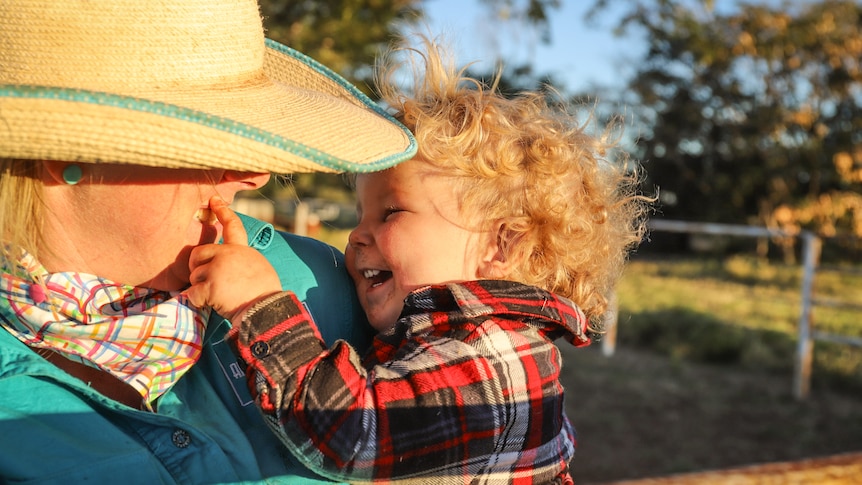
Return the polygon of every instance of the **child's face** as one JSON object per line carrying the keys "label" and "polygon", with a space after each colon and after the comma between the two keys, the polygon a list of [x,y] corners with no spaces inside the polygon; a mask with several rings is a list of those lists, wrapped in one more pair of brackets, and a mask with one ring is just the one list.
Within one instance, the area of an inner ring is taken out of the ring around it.
{"label": "child's face", "polygon": [[491,240],[483,233],[470,230],[461,215],[451,182],[444,177],[427,174],[425,163],[413,159],[386,171],[357,175],[356,189],[359,224],[351,233],[346,253],[347,268],[356,285],[359,299],[373,327],[380,331],[392,326],[402,311],[404,298],[412,291],[425,285],[478,279],[483,247]]}

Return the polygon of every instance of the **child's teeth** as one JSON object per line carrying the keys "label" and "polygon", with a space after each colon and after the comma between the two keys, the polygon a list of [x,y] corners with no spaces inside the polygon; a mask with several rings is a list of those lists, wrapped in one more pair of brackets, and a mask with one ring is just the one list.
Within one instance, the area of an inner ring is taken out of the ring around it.
{"label": "child's teeth", "polygon": [[364,272],[364,276],[367,278],[371,278],[379,274],[381,272],[378,270],[365,270]]}

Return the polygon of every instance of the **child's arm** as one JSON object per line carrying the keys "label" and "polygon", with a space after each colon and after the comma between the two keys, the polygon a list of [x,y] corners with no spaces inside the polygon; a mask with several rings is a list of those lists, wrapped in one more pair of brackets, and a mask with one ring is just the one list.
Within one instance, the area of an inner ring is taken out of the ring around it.
{"label": "child's arm", "polygon": [[281,292],[250,308],[236,334],[240,354],[250,368],[249,380],[255,400],[282,441],[307,466],[323,476],[352,483],[373,480],[420,479],[464,482],[467,477],[478,475],[506,482],[523,473],[548,482],[558,474],[573,451],[572,431],[562,414],[563,396],[557,380],[560,358],[555,345],[537,335],[509,329],[504,321],[478,331],[453,329],[451,335],[431,334],[418,336],[389,348],[379,339],[374,352],[392,353],[390,360],[366,369],[354,349],[340,341],[327,350],[320,339],[314,324],[294,295]]}
{"label": "child's arm", "polygon": [[223,244],[208,244],[195,247],[191,252],[189,263],[191,287],[184,292],[196,307],[210,306],[222,316],[230,320],[235,325],[240,324],[244,311],[253,304],[271,295],[282,291],[280,280],[276,272],[264,256],[247,245],[247,236],[241,221],[224,200],[214,196],[210,201],[210,208],[223,226]]}

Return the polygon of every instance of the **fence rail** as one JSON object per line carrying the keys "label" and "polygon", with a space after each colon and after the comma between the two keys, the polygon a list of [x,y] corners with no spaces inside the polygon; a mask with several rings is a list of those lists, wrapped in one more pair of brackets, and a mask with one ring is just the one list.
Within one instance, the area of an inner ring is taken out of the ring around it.
{"label": "fence rail", "polygon": [[[650,231],[760,238],[785,237],[796,238],[802,242],[803,260],[801,267],[802,274],[800,290],[800,314],[797,329],[797,347],[794,366],[793,393],[797,399],[804,399],[809,395],[813,357],[814,341],[822,341],[862,347],[862,338],[827,333],[813,330],[813,314],[816,306],[831,306],[857,308],[862,309],[862,305],[832,299],[828,300],[814,298],[814,282],[818,268],[822,245],[822,239],[808,231],[793,233],[764,227],[667,220],[651,220]],[[611,309],[606,316],[609,330],[602,342],[603,353],[608,356],[613,355],[616,344],[616,297],[611,300]]]}

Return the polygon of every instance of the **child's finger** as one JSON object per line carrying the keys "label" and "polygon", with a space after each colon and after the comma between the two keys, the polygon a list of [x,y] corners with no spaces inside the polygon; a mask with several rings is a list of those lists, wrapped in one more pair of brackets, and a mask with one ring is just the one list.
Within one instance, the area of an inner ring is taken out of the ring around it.
{"label": "child's finger", "polygon": [[194,272],[196,268],[210,262],[214,256],[215,252],[211,244],[207,244],[205,245],[197,246],[192,249],[189,255],[189,268],[190,272]]}
{"label": "child's finger", "polygon": [[190,265],[190,271],[189,280],[191,285],[196,285],[206,280],[207,276],[207,268],[212,258],[196,258]]}
{"label": "child's finger", "polygon": [[210,199],[209,205],[211,209],[216,216],[223,227],[223,244],[238,244],[246,246],[248,244],[247,235],[241,220],[229,207],[226,202],[220,196],[215,196]]}
{"label": "child's finger", "polygon": [[206,265],[192,268],[192,270],[189,277],[191,285],[182,292],[194,306],[199,307],[207,306],[210,288],[209,284],[206,280],[207,276]]}

